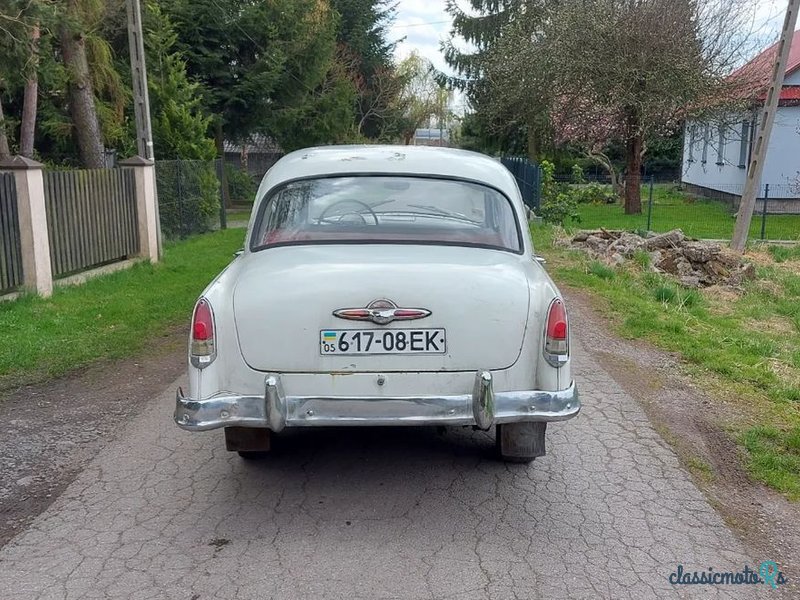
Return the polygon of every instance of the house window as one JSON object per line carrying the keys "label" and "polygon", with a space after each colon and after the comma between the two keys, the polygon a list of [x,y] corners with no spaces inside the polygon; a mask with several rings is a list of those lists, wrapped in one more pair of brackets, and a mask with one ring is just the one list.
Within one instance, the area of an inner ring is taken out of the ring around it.
{"label": "house window", "polygon": [[708,124],[705,124],[703,131],[703,144],[702,157],[701,161],[704,165],[707,161],[707,159],[709,140],[709,130],[710,128]]}
{"label": "house window", "polygon": [[694,149],[696,129],[696,125],[693,124],[689,126],[689,136],[688,153],[687,162],[693,162],[694,160],[693,153]]}
{"label": "house window", "polygon": [[748,156],[750,132],[750,122],[746,120],[741,122],[741,140],[739,158],[739,168],[746,168]]}
{"label": "house window", "polygon": [[725,124],[721,122],[719,125],[718,133],[718,137],[717,158],[716,164],[721,166],[725,164],[724,159],[725,137]]}

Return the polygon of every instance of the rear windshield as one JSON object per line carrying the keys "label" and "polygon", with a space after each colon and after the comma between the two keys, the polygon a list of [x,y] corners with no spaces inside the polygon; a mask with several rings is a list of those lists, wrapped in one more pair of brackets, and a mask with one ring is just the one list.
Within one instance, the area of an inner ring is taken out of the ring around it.
{"label": "rear windshield", "polygon": [[507,197],[492,188],[469,182],[405,176],[351,176],[296,181],[277,188],[262,203],[250,247],[256,250],[278,245],[325,243],[412,243],[473,246],[497,249],[520,253],[522,249],[519,227],[511,204]]}

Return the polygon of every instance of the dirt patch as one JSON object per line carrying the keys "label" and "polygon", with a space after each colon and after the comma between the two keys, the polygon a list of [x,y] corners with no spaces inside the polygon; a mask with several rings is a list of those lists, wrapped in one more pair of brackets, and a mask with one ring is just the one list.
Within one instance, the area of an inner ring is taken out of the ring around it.
{"label": "dirt patch", "polygon": [[677,355],[657,350],[645,342],[624,340],[610,334],[610,324],[594,310],[592,298],[583,291],[563,289],[570,307],[574,331],[579,332],[582,344],[623,389],[640,403],[662,438],[673,447],[682,463],[692,475],[695,482],[726,521],[755,555],[779,561],[790,580],[787,597],[798,597],[800,572],[800,506],[792,503],[779,494],[750,478],[744,467],[745,457],[741,448],[725,429],[732,416],[742,411],[738,401],[713,396],[707,389],[687,375]]}
{"label": "dirt patch", "polygon": [[146,355],[114,362],[102,362],[57,380],[4,392],[0,398],[0,422],[5,424],[0,430],[0,548],[50,505],[82,469],[85,463],[100,451],[141,407],[178,377],[185,368],[186,328],[177,328],[167,332],[150,346]]}

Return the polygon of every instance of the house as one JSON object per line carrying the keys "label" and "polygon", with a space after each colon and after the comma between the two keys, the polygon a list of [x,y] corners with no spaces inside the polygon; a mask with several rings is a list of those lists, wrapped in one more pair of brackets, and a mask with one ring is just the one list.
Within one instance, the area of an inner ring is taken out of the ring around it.
{"label": "house", "polygon": [[[682,168],[682,182],[690,192],[727,201],[737,208],[744,186],[747,168],[758,129],[758,120],[778,47],[776,43],[730,75],[730,81],[743,84],[740,89],[750,90],[747,96],[753,99],[750,108],[730,110],[702,120],[691,120],[686,122]],[[759,198],[765,195],[765,184],[769,185],[767,211],[773,213],[800,213],[800,30],[795,32],[775,120],[766,155]],[[759,201],[758,210],[763,206]]]}
{"label": "house", "polygon": [[449,129],[443,128],[420,128],[415,130],[415,134],[411,143],[414,145],[420,145],[446,147],[450,145],[450,133]]}
{"label": "house", "polygon": [[225,162],[245,171],[258,183],[269,168],[283,156],[283,151],[279,144],[272,138],[263,134],[252,134],[242,142],[224,141],[224,148]]}

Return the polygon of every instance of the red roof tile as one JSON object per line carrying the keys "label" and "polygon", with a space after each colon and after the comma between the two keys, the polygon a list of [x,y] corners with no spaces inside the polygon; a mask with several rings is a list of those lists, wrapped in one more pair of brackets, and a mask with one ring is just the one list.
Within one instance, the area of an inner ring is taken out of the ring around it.
{"label": "red roof tile", "polygon": [[[771,79],[773,63],[777,53],[778,42],[776,42],[758,55],[746,64],[733,72],[730,77],[734,79],[743,78],[751,79],[753,86],[767,85]],[[785,75],[788,76],[800,68],[800,30],[796,30],[792,39],[790,52]]]}

